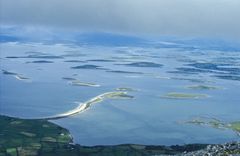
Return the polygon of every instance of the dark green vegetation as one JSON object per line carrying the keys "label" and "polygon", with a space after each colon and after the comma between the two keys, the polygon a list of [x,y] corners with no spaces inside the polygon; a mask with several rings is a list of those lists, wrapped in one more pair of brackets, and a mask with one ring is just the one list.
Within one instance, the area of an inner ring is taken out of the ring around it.
{"label": "dark green vegetation", "polygon": [[65,156],[102,156],[135,156],[167,154],[179,154],[185,151],[194,151],[202,149],[208,145],[196,144],[180,146],[151,146],[127,144],[123,145],[109,146],[98,146],[88,147],[75,144],[72,143],[72,138],[67,130],[45,120],[41,120],[21,119],[4,116],[0,115],[0,134],[1,138],[0,143],[0,155],[7,156],[7,155],[12,156],[37,155],[46,156],[50,155]]}
{"label": "dark green vegetation", "polygon": [[229,128],[239,133],[240,135],[240,121],[236,121],[231,123],[228,125]]}
{"label": "dark green vegetation", "polygon": [[135,62],[133,63],[124,64],[120,64],[118,65],[123,65],[133,67],[161,67],[164,65],[160,64],[159,64],[151,62]]}
{"label": "dark green vegetation", "polygon": [[42,154],[46,153],[51,152],[58,148],[63,148],[69,144],[72,140],[71,136],[67,130],[45,120],[26,120],[8,117],[0,115],[0,120],[0,155],[33,155]]}

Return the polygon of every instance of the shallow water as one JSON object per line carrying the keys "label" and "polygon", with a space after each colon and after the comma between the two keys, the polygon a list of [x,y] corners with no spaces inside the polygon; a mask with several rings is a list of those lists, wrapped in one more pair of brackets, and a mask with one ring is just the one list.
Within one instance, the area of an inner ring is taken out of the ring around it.
{"label": "shallow water", "polygon": [[[29,79],[17,80],[15,75],[0,73],[0,113],[6,115],[27,118],[36,118],[55,115],[66,112],[78,106],[77,102],[84,102],[102,93],[113,91],[122,87],[132,88],[134,90],[127,93],[135,97],[131,99],[110,99],[94,105],[86,111],[71,117],[52,121],[70,130],[75,142],[84,145],[135,143],[142,144],[163,144],[167,145],[174,144],[197,143],[221,143],[240,139],[233,131],[187,124],[183,122],[199,116],[213,117],[227,122],[240,121],[240,83],[239,78],[240,62],[240,52],[202,51],[185,49],[167,48],[118,47],[82,46],[73,46],[57,44],[53,45],[46,45],[34,43],[1,43],[1,69]],[[189,98],[185,99],[161,97],[172,92],[179,93],[208,95],[207,98]],[[101,87],[79,86],[71,85],[64,77],[76,79],[82,82],[97,84]],[[203,85],[214,86],[218,89],[192,89],[187,86]],[[150,66],[146,63],[142,66],[141,62],[150,62]],[[209,66],[198,66],[204,64],[205,63]],[[32,54],[35,57],[27,57]],[[52,63],[40,63],[50,61]],[[96,68],[85,68],[87,67],[98,67]],[[82,68],[72,68],[78,66]],[[159,66],[152,65],[159,64]]]}

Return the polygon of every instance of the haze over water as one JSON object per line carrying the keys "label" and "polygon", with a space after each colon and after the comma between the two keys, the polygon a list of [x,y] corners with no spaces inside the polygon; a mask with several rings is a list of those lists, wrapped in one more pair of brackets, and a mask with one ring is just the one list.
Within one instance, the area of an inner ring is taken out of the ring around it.
{"label": "haze over water", "polygon": [[[31,119],[44,119],[57,124],[69,130],[75,143],[82,145],[106,145],[132,143],[137,144],[170,145],[196,143],[223,143],[240,140],[240,19],[240,0],[169,0],[118,0],[114,1],[98,0],[74,0],[62,1],[56,0],[46,1],[18,0],[0,0],[0,114],[10,116]],[[9,152],[17,151],[10,148]]]}

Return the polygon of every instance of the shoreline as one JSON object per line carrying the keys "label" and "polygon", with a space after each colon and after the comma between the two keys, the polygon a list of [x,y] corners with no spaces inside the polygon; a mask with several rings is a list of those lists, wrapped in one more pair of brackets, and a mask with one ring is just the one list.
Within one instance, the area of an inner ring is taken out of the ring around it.
{"label": "shoreline", "polygon": [[68,117],[70,116],[74,116],[75,115],[83,112],[90,108],[93,104],[99,103],[105,100],[106,99],[116,99],[127,98],[131,98],[131,96],[127,94],[127,92],[116,91],[114,92],[107,92],[94,97],[87,101],[82,103],[78,103],[80,104],[75,108],[71,110],[52,116],[45,117],[39,118],[31,118],[34,119],[51,120],[55,120]]}
{"label": "shoreline", "polygon": [[1,137],[0,146],[0,155],[15,155],[19,156],[24,155],[89,155],[89,156],[98,154],[99,155],[140,155],[138,156],[147,155],[173,155],[188,156],[192,155],[201,156],[205,154],[220,154],[226,155],[233,154],[240,154],[240,142],[233,142],[222,144],[197,144],[175,145],[170,146],[158,145],[149,145],[131,144],[109,145],[87,146],[83,146],[78,144],[74,144],[72,136],[68,130],[59,126],[54,123],[50,122],[45,119],[23,119],[11,117],[0,115],[0,121],[1,126],[0,133]]}

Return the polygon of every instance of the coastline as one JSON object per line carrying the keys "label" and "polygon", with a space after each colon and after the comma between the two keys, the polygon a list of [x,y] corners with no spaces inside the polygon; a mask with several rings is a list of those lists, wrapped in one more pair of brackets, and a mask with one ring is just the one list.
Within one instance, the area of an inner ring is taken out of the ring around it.
{"label": "coastline", "polygon": [[223,144],[197,144],[175,145],[170,146],[156,145],[144,145],[132,144],[112,145],[106,146],[102,145],[89,147],[73,143],[72,137],[70,133],[67,129],[61,127],[44,119],[24,119],[16,118],[0,115],[0,121],[1,126],[0,133],[1,137],[0,146],[0,155],[16,155],[14,156],[28,155],[90,155],[88,156],[95,155],[122,155],[120,156],[135,155],[139,156],[146,155],[177,155],[188,156],[192,155],[201,156],[206,154],[211,155],[240,155],[240,142],[235,142]]}
{"label": "coastline", "polygon": [[87,101],[82,103],[78,103],[80,104],[75,108],[71,110],[64,113],[59,114],[52,116],[45,117],[39,118],[34,118],[37,119],[50,120],[54,120],[64,118],[75,115],[87,110],[87,109],[91,107],[91,105],[102,102],[103,101],[106,99],[115,99],[128,98],[132,98],[131,96],[127,94],[127,92],[116,91],[114,92],[107,92],[94,97]]}

